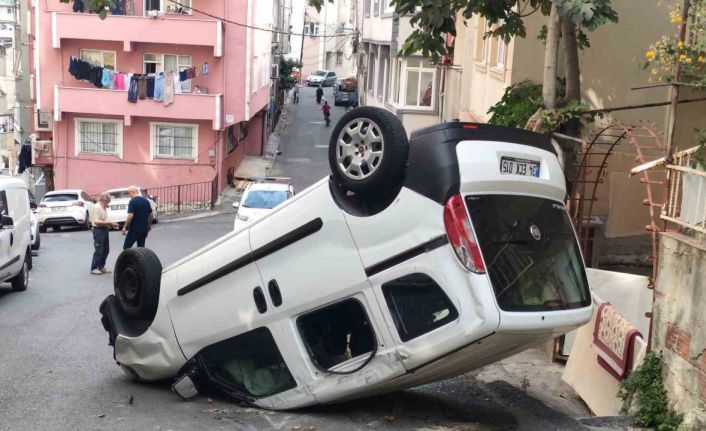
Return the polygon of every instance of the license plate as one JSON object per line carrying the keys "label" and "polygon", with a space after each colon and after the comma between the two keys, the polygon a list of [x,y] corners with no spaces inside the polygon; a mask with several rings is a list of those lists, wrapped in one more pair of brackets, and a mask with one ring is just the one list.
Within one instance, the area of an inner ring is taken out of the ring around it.
{"label": "license plate", "polygon": [[62,211],[66,209],[66,207],[54,207],[53,206],[52,211]]}
{"label": "license plate", "polygon": [[126,209],[126,205],[114,205],[110,207],[113,210],[117,210]]}
{"label": "license plate", "polygon": [[508,157],[501,157],[500,169],[500,173],[504,175],[514,175],[534,177],[538,178],[540,170],[540,162],[531,160]]}

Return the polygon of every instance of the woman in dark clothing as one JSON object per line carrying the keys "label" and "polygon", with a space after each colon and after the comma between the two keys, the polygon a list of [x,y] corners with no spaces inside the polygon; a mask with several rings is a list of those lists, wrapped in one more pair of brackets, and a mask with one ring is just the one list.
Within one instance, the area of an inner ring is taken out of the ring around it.
{"label": "woman in dark clothing", "polygon": [[316,91],[316,96],[317,104],[320,104],[324,93],[322,86],[319,86]]}

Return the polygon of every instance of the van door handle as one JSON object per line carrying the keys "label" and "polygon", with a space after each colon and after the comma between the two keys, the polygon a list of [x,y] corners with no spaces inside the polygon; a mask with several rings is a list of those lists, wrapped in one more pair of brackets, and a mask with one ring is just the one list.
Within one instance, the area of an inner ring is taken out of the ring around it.
{"label": "van door handle", "polygon": [[260,286],[257,286],[253,291],[254,301],[258,311],[262,314],[267,311],[267,305],[264,294]]}
{"label": "van door handle", "polygon": [[269,281],[268,286],[268,290],[273,303],[275,307],[281,306],[282,302],[282,298],[280,290],[277,281],[273,279]]}

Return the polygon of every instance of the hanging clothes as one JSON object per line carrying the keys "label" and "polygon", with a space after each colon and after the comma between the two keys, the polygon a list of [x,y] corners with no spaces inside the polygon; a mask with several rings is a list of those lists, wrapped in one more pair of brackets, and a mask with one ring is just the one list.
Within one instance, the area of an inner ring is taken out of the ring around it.
{"label": "hanging clothes", "polygon": [[155,78],[154,89],[154,101],[160,102],[164,100],[165,81],[165,77],[163,73],[159,73]]}
{"label": "hanging clothes", "polygon": [[154,97],[155,83],[155,77],[153,76],[148,76],[146,79],[146,92],[147,98],[153,99]]}
{"label": "hanging clothes", "polygon": [[142,100],[146,99],[147,93],[147,83],[146,76],[144,75],[139,75],[138,80],[138,97],[141,101]]}
{"label": "hanging clothes", "polygon": [[103,68],[99,66],[92,66],[88,74],[88,81],[94,84],[98,88],[102,88]]}
{"label": "hanging clothes", "polygon": [[104,68],[103,70],[101,83],[104,88],[113,89],[114,87],[114,73],[108,69]]}
{"label": "hanging clothes", "polygon": [[21,147],[20,153],[18,157],[18,173],[23,173],[27,168],[31,166],[31,145],[28,143],[24,143]]}
{"label": "hanging clothes", "polygon": [[208,75],[208,62],[204,62],[202,66],[202,75],[204,76]]}
{"label": "hanging clothes", "polygon": [[85,61],[80,59],[76,59],[76,68],[77,72],[76,75],[76,79],[81,80],[89,80],[90,70],[91,72],[92,67],[89,63]]}
{"label": "hanging clothes", "polygon": [[179,74],[179,81],[182,82],[187,80],[188,79],[187,75],[187,71],[186,70],[182,70],[178,72]]}
{"label": "hanging clothes", "polygon": [[199,65],[198,67],[195,67],[195,77],[200,77],[202,74],[202,69]]}
{"label": "hanging clothes", "polygon": [[181,72],[174,72],[174,90],[175,94],[178,94],[182,93],[181,81],[180,78]]}
{"label": "hanging clothes", "polygon": [[132,103],[136,103],[138,99],[138,85],[139,87],[138,79],[134,76],[132,76],[129,82],[128,97],[128,102]]}
{"label": "hanging clothes", "polygon": [[117,90],[125,90],[125,75],[122,73],[117,72],[119,73],[115,73],[114,80],[114,89]]}
{"label": "hanging clothes", "polygon": [[78,72],[78,60],[77,58],[72,56],[70,59],[69,72],[73,77],[79,79],[77,78]]}
{"label": "hanging clothes", "polygon": [[83,0],[74,0],[73,3],[73,12],[79,12],[83,13],[85,9],[85,5]]}

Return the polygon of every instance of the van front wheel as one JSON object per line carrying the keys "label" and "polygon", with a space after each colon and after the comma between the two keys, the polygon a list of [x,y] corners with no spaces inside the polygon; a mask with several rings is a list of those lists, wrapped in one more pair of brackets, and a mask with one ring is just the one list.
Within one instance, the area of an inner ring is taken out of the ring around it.
{"label": "van front wheel", "polygon": [[114,293],[122,310],[131,317],[138,319],[152,319],[156,313],[158,304],[161,280],[162,266],[156,254],[147,248],[131,248],[123,251],[119,256],[115,265],[114,282]]}
{"label": "van front wheel", "polygon": [[29,272],[30,266],[29,259],[31,259],[31,253],[27,253],[23,262],[22,267],[20,271],[16,276],[11,279],[12,291],[24,291],[28,288]]}

